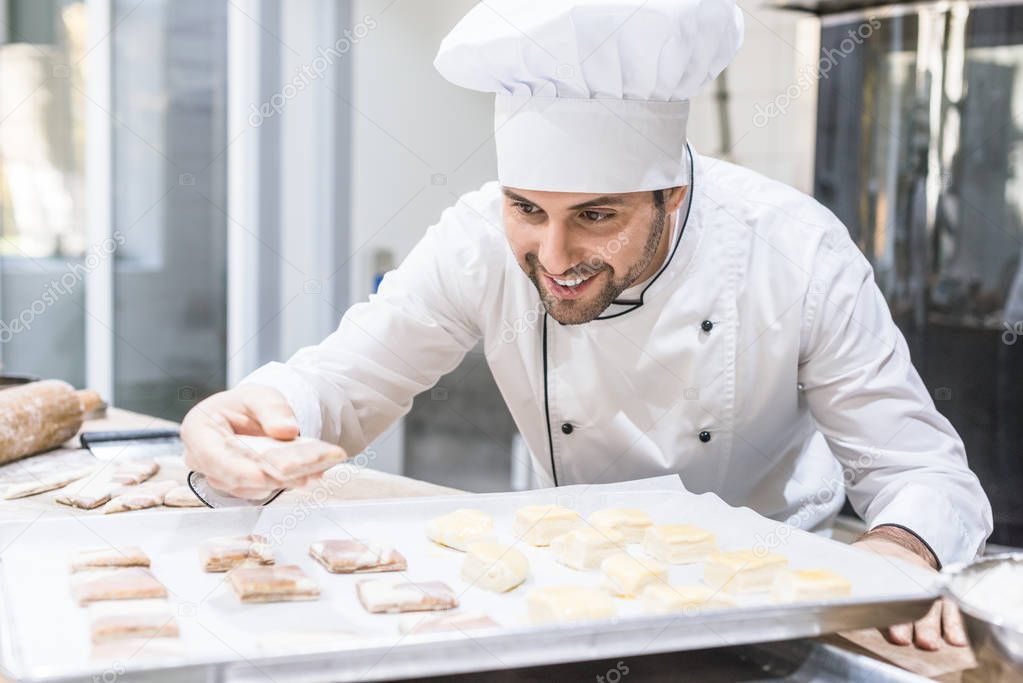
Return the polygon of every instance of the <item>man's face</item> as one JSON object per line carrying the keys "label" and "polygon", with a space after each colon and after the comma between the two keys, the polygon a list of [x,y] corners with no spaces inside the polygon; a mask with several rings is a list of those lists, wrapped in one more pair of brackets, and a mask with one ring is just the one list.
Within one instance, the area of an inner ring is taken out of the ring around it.
{"label": "man's face", "polygon": [[652,191],[603,195],[523,190],[505,187],[503,214],[507,237],[520,266],[533,282],[548,313],[561,324],[580,324],[595,319],[628,287],[649,277],[660,267],[666,254],[674,212],[684,198],[685,186],[662,191],[663,202],[656,202]]}

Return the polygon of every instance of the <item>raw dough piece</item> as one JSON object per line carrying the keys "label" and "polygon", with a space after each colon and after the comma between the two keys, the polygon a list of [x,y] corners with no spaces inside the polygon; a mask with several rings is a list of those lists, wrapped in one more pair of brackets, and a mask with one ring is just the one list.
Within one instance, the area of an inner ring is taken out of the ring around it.
{"label": "raw dough piece", "polygon": [[94,509],[111,500],[112,491],[121,486],[104,479],[82,479],[64,488],[55,498],[56,502],[83,509]]}
{"label": "raw dough piece", "polygon": [[407,569],[407,563],[405,557],[391,547],[377,544],[371,541],[355,539],[330,539],[315,542],[311,545],[308,553],[331,573],[354,573],[400,571]]}
{"label": "raw dough piece", "polygon": [[63,472],[49,472],[34,474],[30,474],[28,478],[23,481],[8,484],[4,491],[3,498],[9,500],[27,497],[58,489],[83,478],[95,471],[95,467],[89,467]]}
{"label": "raw dough piece", "polygon": [[92,649],[92,657],[93,661],[120,662],[142,662],[148,660],[164,660],[179,659],[187,654],[180,638],[162,638],[132,637],[94,643]]}
{"label": "raw dough piece", "polygon": [[533,505],[520,508],[516,513],[513,528],[514,536],[531,545],[540,547],[549,545],[554,538],[567,532],[580,524],[580,517],[578,513],[571,509],[556,505]]}
{"label": "raw dough piece", "polygon": [[615,616],[615,608],[612,599],[606,592],[593,588],[571,585],[569,586],[551,586],[535,589],[527,595],[528,614],[531,621],[538,624],[609,618]]}
{"label": "raw dough piece", "polygon": [[272,565],[275,561],[273,551],[264,535],[252,534],[247,536],[231,537],[214,537],[206,540],[200,546],[199,553],[201,563],[205,572],[223,572],[244,565]]}
{"label": "raw dough piece", "polygon": [[109,480],[124,485],[133,485],[140,484],[146,481],[156,474],[159,470],[159,465],[155,460],[147,459],[135,459],[119,463],[111,475]]}
{"label": "raw dough piece", "polygon": [[488,514],[480,510],[464,508],[427,521],[427,537],[436,543],[461,551],[465,551],[468,545],[476,541],[489,538],[493,530],[494,524],[492,517]]}
{"label": "raw dough piece", "polygon": [[125,486],[114,490],[111,498],[102,508],[102,513],[107,514],[145,509],[159,506],[163,504],[165,494],[178,485],[170,479],[136,485]]}
{"label": "raw dough piece", "polygon": [[285,481],[317,474],[347,459],[345,451],[338,446],[308,437],[299,437],[291,441],[284,441],[262,436],[239,435],[229,442],[229,446],[244,451],[245,455],[256,461],[268,475],[280,481]]}
{"label": "raw dough piece", "polygon": [[751,550],[713,554],[704,565],[704,582],[712,588],[733,594],[769,590],[772,586],[777,575],[786,568],[788,561],[785,557],[775,554],[758,552]]}
{"label": "raw dough piece", "polygon": [[611,556],[604,560],[600,566],[605,578],[605,586],[612,594],[620,597],[631,598],[636,597],[645,586],[654,583],[667,583],[668,569],[667,565],[656,560],[648,559],[641,560],[626,553],[620,553]]}
{"label": "raw dough piece", "polygon": [[439,581],[411,582],[407,580],[376,579],[361,581],[356,586],[359,600],[367,611],[373,613],[389,613],[453,609],[458,606],[458,600],[448,585]]}
{"label": "raw dough piece", "polygon": [[150,559],[142,549],[136,546],[124,546],[119,548],[107,547],[87,549],[78,551],[71,556],[71,571],[76,572],[89,569],[119,567],[150,567]]}
{"label": "raw dough piece", "polygon": [[496,592],[508,592],[525,581],[529,570],[528,559],[519,551],[510,546],[488,541],[480,541],[469,545],[461,570],[461,577],[477,587]]}
{"label": "raw dough piece", "polygon": [[408,615],[402,618],[399,624],[399,631],[403,634],[409,635],[431,633],[474,630],[486,628],[493,628],[501,626],[486,614],[479,612],[427,616],[422,614]]}
{"label": "raw dough piece", "polygon": [[98,603],[89,607],[91,637],[93,644],[129,638],[178,637],[180,632],[177,620],[165,601],[123,601],[115,603]]}
{"label": "raw dough piece", "polygon": [[724,592],[716,591],[701,585],[669,585],[658,582],[647,585],[643,590],[641,595],[644,611],[653,614],[665,614],[677,612],[692,613],[710,609],[717,609],[733,607],[737,604],[734,598]]}
{"label": "raw dough piece", "polygon": [[776,602],[786,603],[790,602],[830,600],[849,596],[852,591],[852,583],[842,576],[830,570],[819,569],[817,570],[789,570],[780,572],[777,576],[773,588],[773,597]]}
{"label": "raw dough piece", "polygon": [[643,510],[632,508],[607,508],[592,513],[588,520],[591,525],[598,527],[610,527],[623,534],[626,543],[640,543],[643,539],[646,529],[652,525],[652,521],[649,515]]}
{"label": "raw dough piece", "polygon": [[550,544],[553,555],[559,563],[578,570],[590,570],[598,568],[606,557],[625,551],[626,544],[624,536],[611,528],[596,528],[587,526],[570,531],[553,539]]}
{"label": "raw dough piece", "polygon": [[666,524],[649,527],[645,533],[642,547],[645,552],[656,559],[671,564],[686,564],[704,561],[708,556],[717,550],[716,540],[713,534],[698,527],[687,524]]}
{"label": "raw dough piece", "polygon": [[316,583],[306,575],[298,565],[281,565],[279,566],[244,566],[235,568],[228,572],[227,577],[240,600],[245,603],[314,600],[319,598],[320,590]]}
{"label": "raw dough piece", "polygon": [[204,504],[187,485],[181,485],[169,490],[164,497],[163,504],[169,507],[205,507]]}
{"label": "raw dough piece", "polygon": [[82,605],[104,600],[119,600],[149,598],[164,598],[168,595],[165,587],[156,579],[148,569],[140,567],[115,568],[114,569],[85,571],[72,574],[71,581],[72,593],[77,602]]}

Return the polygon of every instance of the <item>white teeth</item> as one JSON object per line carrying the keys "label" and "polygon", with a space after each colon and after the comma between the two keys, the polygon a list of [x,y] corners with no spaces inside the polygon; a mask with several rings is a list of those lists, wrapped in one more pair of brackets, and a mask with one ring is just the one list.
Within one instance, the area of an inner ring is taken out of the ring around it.
{"label": "white teeth", "polygon": [[555,282],[561,286],[566,287],[574,287],[580,284],[591,277],[587,276],[589,277],[568,279],[564,280],[556,278],[552,278]]}

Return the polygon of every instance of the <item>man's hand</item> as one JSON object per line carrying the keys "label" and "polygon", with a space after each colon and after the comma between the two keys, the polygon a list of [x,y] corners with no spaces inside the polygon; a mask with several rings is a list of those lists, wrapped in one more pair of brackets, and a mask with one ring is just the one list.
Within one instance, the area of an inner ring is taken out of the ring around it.
{"label": "man's hand", "polygon": [[[960,613],[954,604],[944,599],[938,599],[924,617],[914,623],[898,624],[881,630],[888,642],[898,645],[915,644],[918,648],[926,650],[938,650],[943,640],[951,645],[960,647],[968,644]],[[879,554],[900,559],[917,566],[937,571],[937,560],[926,546],[913,534],[894,526],[881,526],[872,530],[855,542],[855,546]]]}
{"label": "man's hand", "polygon": [[189,468],[205,474],[211,486],[230,495],[253,500],[264,498],[275,490],[283,488],[297,488],[305,484],[311,477],[290,481],[282,481],[270,476],[256,464],[235,435],[267,436],[282,440],[291,440],[298,436],[299,428],[294,414],[283,395],[270,387],[247,385],[213,395],[199,403],[187,414],[182,423],[181,435],[185,448],[185,463]]}

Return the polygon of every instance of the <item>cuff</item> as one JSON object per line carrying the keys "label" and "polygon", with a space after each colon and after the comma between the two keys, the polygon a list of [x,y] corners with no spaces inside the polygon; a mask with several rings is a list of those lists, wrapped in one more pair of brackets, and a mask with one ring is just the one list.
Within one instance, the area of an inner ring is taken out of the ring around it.
{"label": "cuff", "polygon": [[940,567],[972,558],[977,549],[968,547],[970,540],[966,525],[950,500],[942,493],[918,484],[912,484],[902,487],[882,510],[867,521],[870,529],[885,525],[900,527],[916,536],[934,553]]}
{"label": "cuff", "polygon": [[259,368],[239,382],[238,387],[248,384],[268,386],[282,393],[296,416],[302,437],[320,438],[322,427],[322,417],[318,396],[315,390],[297,371],[283,363],[271,362]]}

